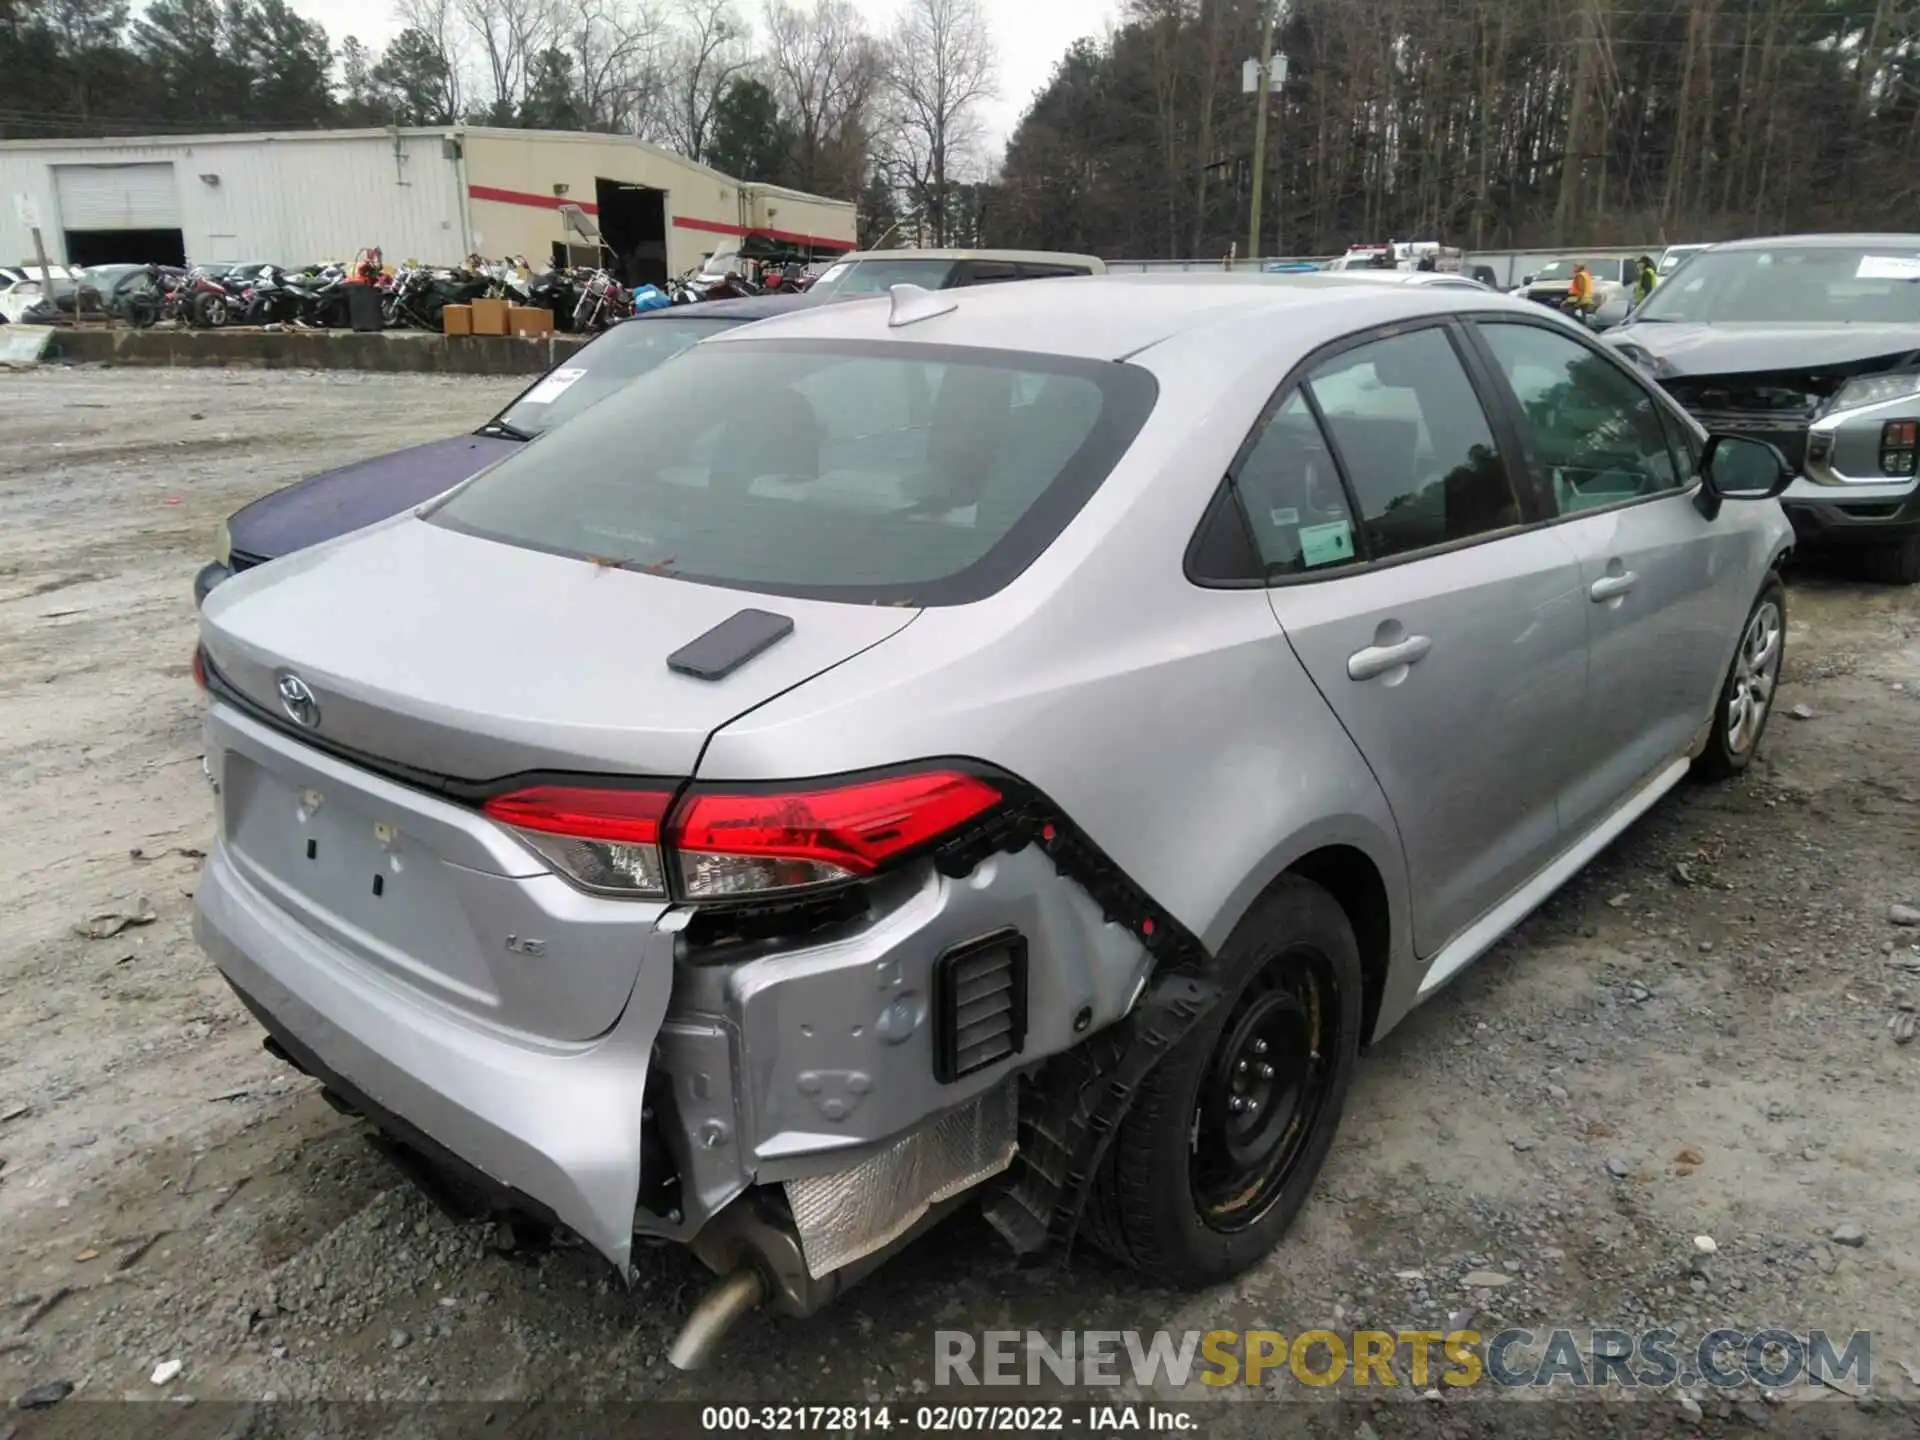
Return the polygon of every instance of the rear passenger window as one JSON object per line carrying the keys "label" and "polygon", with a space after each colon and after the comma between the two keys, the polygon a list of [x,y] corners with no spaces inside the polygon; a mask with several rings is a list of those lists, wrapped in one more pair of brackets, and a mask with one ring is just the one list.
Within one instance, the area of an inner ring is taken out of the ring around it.
{"label": "rear passenger window", "polygon": [[1476,391],[1444,329],[1432,327],[1372,342],[1341,353],[1312,372],[1309,382],[1359,507],[1364,553],[1375,561],[1514,527],[1523,519],[1505,464]]}
{"label": "rear passenger window", "polygon": [[1269,579],[1348,564],[1357,558],[1353,518],[1329,446],[1300,392],[1295,390],[1273,414],[1233,478],[1257,548]]}

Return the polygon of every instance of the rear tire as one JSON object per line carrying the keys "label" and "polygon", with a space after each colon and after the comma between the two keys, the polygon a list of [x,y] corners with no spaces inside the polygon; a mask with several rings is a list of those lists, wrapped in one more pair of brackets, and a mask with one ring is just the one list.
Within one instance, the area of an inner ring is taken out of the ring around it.
{"label": "rear tire", "polygon": [[1328,892],[1302,878],[1287,875],[1257,901],[1219,954],[1221,998],[1147,1076],[1113,1141],[1088,1202],[1088,1234],[1097,1246],[1159,1284],[1178,1289],[1200,1288],[1229,1279],[1259,1262],[1277,1245],[1306,1201],[1332,1143],[1357,1057],[1364,984],[1357,942],[1346,914]]}
{"label": "rear tire", "polygon": [[1776,575],[1770,576],[1743,623],[1739,644],[1718,698],[1707,747],[1694,764],[1695,774],[1716,782],[1742,774],[1752,762],[1775,707],[1786,638],[1786,600],[1784,583]]}
{"label": "rear tire", "polygon": [[208,293],[204,293],[196,297],[193,306],[194,321],[204,328],[217,328],[226,325],[229,314],[228,304],[224,296]]}
{"label": "rear tire", "polygon": [[1920,583],[1920,533],[1897,540],[1880,542],[1864,550],[1861,556],[1861,569],[1866,578],[1878,583],[1906,586]]}

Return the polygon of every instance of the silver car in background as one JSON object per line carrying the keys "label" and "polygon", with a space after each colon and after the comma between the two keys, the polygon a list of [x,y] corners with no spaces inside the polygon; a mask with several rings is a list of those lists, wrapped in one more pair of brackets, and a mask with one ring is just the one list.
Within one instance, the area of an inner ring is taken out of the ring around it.
{"label": "silver car in background", "polygon": [[778,319],[706,340],[429,506],[230,580],[207,599],[198,658],[220,831],[196,895],[199,940],[287,1058],[425,1162],[415,1168],[474,1212],[564,1223],[630,1276],[636,1235],[687,1243],[720,1275],[671,1357],[697,1366],[736,1317],[765,1300],[804,1314],[969,1199],[1023,1253],[1085,1234],[1159,1283],[1204,1286],[1260,1261],[1300,1211],[1333,1138],[1357,1054],[1478,956],[1690,771],[1726,777],[1749,764],[1771,711],[1784,643],[1785,462],[1762,442],[1709,436],[1645,379],[1556,316],[1473,286],[1145,275],[891,295]]}
{"label": "silver car in background", "polygon": [[1920,584],[1920,233],[1878,235],[1822,234],[1749,239],[1706,247],[1661,285],[1607,341],[1654,378],[1703,425],[1772,443],[1795,465],[1798,477],[1781,498],[1803,554],[1826,551],[1851,558],[1869,579],[1901,585]]}

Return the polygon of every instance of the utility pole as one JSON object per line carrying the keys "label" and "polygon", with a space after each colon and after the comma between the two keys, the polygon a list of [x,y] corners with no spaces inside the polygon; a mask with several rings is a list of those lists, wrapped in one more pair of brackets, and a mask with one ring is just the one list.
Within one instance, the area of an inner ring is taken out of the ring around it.
{"label": "utility pole", "polygon": [[1257,262],[1261,253],[1263,187],[1275,28],[1281,0],[1267,0],[1257,86],[1257,108],[1251,178],[1248,259]]}

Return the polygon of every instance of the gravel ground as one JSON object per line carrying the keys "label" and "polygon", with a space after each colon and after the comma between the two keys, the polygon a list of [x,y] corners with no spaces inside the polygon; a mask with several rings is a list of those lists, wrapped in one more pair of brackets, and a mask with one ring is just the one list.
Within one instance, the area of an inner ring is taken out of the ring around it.
{"label": "gravel ground", "polygon": [[[0,844],[0,1189],[0,1393],[66,1380],[81,1398],[258,1400],[914,1399],[930,1393],[934,1330],[1109,1328],[1644,1326],[1873,1330],[1875,1394],[1911,1402],[1920,1379],[1920,1048],[1895,1039],[1920,990],[1920,929],[1892,923],[1891,905],[1920,905],[1915,801],[1920,794],[1920,596],[1814,575],[1793,578],[1786,690],[1760,765],[1740,784],[1677,792],[1460,982],[1363,1061],[1342,1139],[1290,1243],[1236,1286],[1196,1297],[1144,1289],[1091,1255],[1020,1270],[977,1219],[953,1221],[805,1325],[756,1318],[735,1338],[735,1362],[693,1377],[668,1370],[664,1349],[706,1276],[681,1254],[649,1251],[631,1293],[578,1248],[514,1256],[439,1217],[304,1080],[262,1053],[258,1033],[191,941],[190,899],[210,825],[190,676],[191,580],[226,512],[301,474],[476,425],[521,384],[445,377],[50,370],[0,380],[0,741],[10,802]],[[1707,1427],[1759,1425],[1825,1391],[1700,1396]],[[1404,1434],[1413,1411],[1483,1416],[1493,1407],[1451,1404],[1341,1412],[1336,1434]],[[1693,1424],[1693,1402],[1670,1393],[1636,1412]]]}

